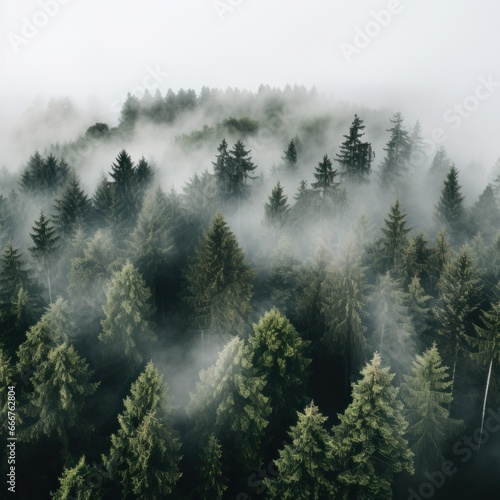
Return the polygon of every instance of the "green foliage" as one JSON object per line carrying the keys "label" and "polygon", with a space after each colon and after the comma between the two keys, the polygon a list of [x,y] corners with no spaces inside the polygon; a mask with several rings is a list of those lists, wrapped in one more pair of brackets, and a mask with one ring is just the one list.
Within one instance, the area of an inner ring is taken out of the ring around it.
{"label": "green foliage", "polygon": [[103,307],[105,318],[102,322],[102,331],[99,335],[99,340],[106,346],[109,356],[127,359],[133,370],[142,364],[156,338],[149,319],[153,311],[149,301],[151,294],[137,270],[131,263],[127,262],[121,270],[115,272],[111,278],[106,294],[107,300]]}
{"label": "green foliage", "polygon": [[416,355],[412,370],[412,375],[404,375],[405,382],[402,389],[402,395],[407,409],[405,414],[409,423],[408,434],[411,448],[415,455],[415,464],[418,473],[422,474],[426,471],[434,470],[444,459],[442,451],[446,442],[464,424],[460,421],[450,418],[448,408],[453,399],[451,392],[452,382],[448,373],[448,367],[442,365],[442,361],[435,342],[432,347],[428,349],[421,355]]}
{"label": "green foliage", "polygon": [[331,438],[323,426],[327,419],[319,411],[312,401],[305,409],[303,413],[298,412],[298,423],[288,432],[292,443],[286,442],[284,448],[279,451],[279,458],[274,462],[279,474],[275,479],[264,479],[264,483],[268,488],[270,499],[278,499],[320,500],[328,498],[337,498],[332,478],[333,463],[330,457],[330,444]]}
{"label": "green foliage", "polygon": [[127,497],[156,499],[170,494],[181,475],[178,466],[180,459],[179,450],[181,445],[176,432],[171,426],[171,412],[168,401],[167,388],[159,371],[149,362],[144,370],[132,385],[130,393],[124,400],[125,410],[118,416],[119,430],[111,436],[111,448],[108,456],[103,456],[103,460],[112,480],[120,484],[123,498]]}
{"label": "green foliage", "polygon": [[283,188],[279,181],[272,191],[267,203],[264,204],[265,212],[265,224],[270,227],[278,229],[283,228],[286,224],[288,219],[290,208],[287,203],[288,197],[283,194]]}
{"label": "green foliage", "polygon": [[345,140],[340,147],[340,152],[335,159],[340,165],[342,169],[340,175],[349,182],[357,184],[367,183],[371,172],[371,164],[375,156],[370,143],[359,140],[364,134],[365,127],[362,120],[356,114],[350,127],[348,135],[344,135]]}
{"label": "green foliage", "polygon": [[191,309],[194,328],[218,337],[236,334],[242,330],[246,322],[246,318],[251,309],[250,301],[252,296],[254,274],[245,262],[243,253],[220,211],[213,218],[194,255],[190,260],[186,275],[186,289],[184,299]]}
{"label": "green foliage", "polygon": [[381,228],[382,232],[384,236],[381,241],[381,256],[385,266],[385,270],[399,269],[403,261],[403,251],[408,242],[407,236],[411,229],[406,227],[406,213],[401,211],[399,199],[392,205],[386,219],[384,219],[385,227]]}
{"label": "green foliage", "polygon": [[296,409],[302,407],[309,371],[310,360],[306,356],[306,350],[308,343],[303,341],[288,319],[277,310],[273,309],[263,315],[258,324],[253,326],[253,333],[248,340],[250,351],[250,360],[256,371],[256,375],[267,381],[262,394],[269,399],[272,409],[270,421],[276,424],[286,424],[295,413]]}
{"label": "green foliage", "polygon": [[297,170],[297,148],[294,139],[292,139],[289,144],[282,157],[283,163],[284,161],[284,166],[287,171],[292,171],[292,172]]}
{"label": "green foliage", "polygon": [[64,160],[58,160],[55,156],[51,154],[44,159],[37,150],[30,158],[27,165],[22,174],[20,184],[22,192],[29,194],[44,195],[52,195],[66,184],[70,172],[70,168]]}
{"label": "green foliage", "polygon": [[227,490],[227,479],[223,476],[222,463],[222,447],[214,434],[211,434],[200,455],[201,464],[198,468],[198,475],[200,478],[200,486],[198,491],[202,498],[208,498],[216,500],[221,500],[225,491]]}
{"label": "green foliage", "polygon": [[71,434],[80,433],[87,434],[91,427],[82,416],[88,397],[94,393],[100,383],[90,383],[92,374],[84,360],[77,354],[73,347],[65,343],[51,349],[48,353],[46,361],[39,365],[31,379],[33,386],[33,393],[29,395],[27,412],[36,421],[24,429],[24,433],[27,439],[35,441],[44,436],[56,438],[67,448]]}
{"label": "green foliage", "polygon": [[266,382],[263,377],[258,375],[251,361],[249,349],[239,337],[235,337],[220,352],[216,363],[206,370],[202,370],[196,386],[196,392],[192,394],[187,410],[188,414],[194,421],[197,440],[214,432],[226,450],[230,450],[231,454],[245,470],[250,470],[260,465],[260,452],[271,411],[269,400],[264,394]]}
{"label": "green foliage", "polygon": [[405,435],[408,425],[403,416],[403,405],[398,396],[398,390],[391,385],[394,374],[389,373],[389,368],[382,368],[380,355],[376,354],[361,372],[363,378],[353,385],[352,402],[345,411],[343,415],[339,415],[340,423],[333,428],[332,456],[337,474],[335,482],[338,486],[339,493],[335,498],[366,500],[376,498],[392,499],[392,484],[394,476],[404,471],[413,474],[413,454],[409,448]]}
{"label": "green foliage", "polygon": [[456,240],[463,231],[464,217],[464,210],[463,203],[464,197],[461,193],[461,187],[458,182],[458,171],[453,165],[449,171],[445,180],[439,201],[436,207],[436,218],[450,233]]}
{"label": "green foliage", "polygon": [[85,455],[83,455],[74,467],[65,468],[62,475],[59,479],[60,486],[55,493],[51,493],[51,497],[56,500],[66,500],[70,498],[77,500],[100,500],[102,497],[98,488],[94,486],[91,480],[93,474],[95,474],[94,469],[86,463]]}

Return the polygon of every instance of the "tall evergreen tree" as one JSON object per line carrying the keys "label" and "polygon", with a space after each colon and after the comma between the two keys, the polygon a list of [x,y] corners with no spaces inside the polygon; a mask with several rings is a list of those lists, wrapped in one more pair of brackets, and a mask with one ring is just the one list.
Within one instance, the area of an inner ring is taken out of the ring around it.
{"label": "tall evergreen tree", "polygon": [[381,229],[384,237],[381,241],[381,250],[382,256],[386,270],[392,270],[400,267],[403,260],[403,251],[408,242],[407,236],[411,229],[406,227],[406,214],[401,211],[399,199],[397,199],[394,205],[390,209],[387,219],[384,219],[385,227]]}
{"label": "tall evergreen tree", "polygon": [[82,416],[88,397],[94,393],[99,384],[90,382],[92,374],[84,360],[77,354],[73,347],[65,343],[50,350],[46,360],[36,370],[32,378],[33,392],[29,397],[27,413],[35,419],[34,423],[23,430],[27,438],[35,441],[44,436],[57,438],[67,450],[70,438],[80,434],[87,435],[91,427]]}
{"label": "tall evergreen tree", "polygon": [[382,368],[380,355],[376,353],[372,359],[361,372],[363,378],[358,382],[353,384],[352,401],[343,415],[339,415],[340,423],[333,428],[332,456],[337,474],[336,481],[339,492],[335,498],[366,500],[376,498],[392,498],[392,485],[394,476],[404,471],[413,474],[413,454],[409,448],[405,434],[409,425],[403,416],[403,405],[398,396],[398,390],[391,385],[395,374],[389,373],[389,368]]}
{"label": "tall evergreen tree", "polygon": [[398,111],[390,121],[394,126],[387,130],[391,135],[389,141],[384,149],[386,156],[383,161],[379,175],[381,186],[397,186],[400,184],[408,170],[408,163],[410,159],[411,151],[411,143],[409,135],[403,126],[404,119]]}
{"label": "tall evergreen tree", "polygon": [[263,390],[263,395],[269,399],[272,410],[270,421],[280,427],[285,426],[289,423],[289,419],[295,414],[296,408],[302,407],[308,376],[308,368],[311,360],[306,357],[307,342],[303,341],[288,319],[277,310],[273,309],[265,314],[253,328],[253,333],[248,340],[250,351],[250,358],[258,376],[262,376],[267,383]]}
{"label": "tall evergreen tree", "polygon": [[312,402],[305,408],[303,413],[298,412],[298,423],[290,429],[289,434],[292,443],[286,442],[284,448],[279,451],[279,458],[274,462],[278,472],[278,477],[274,479],[264,479],[264,483],[269,492],[269,498],[276,499],[319,500],[330,498],[337,498],[335,488],[332,482],[332,474],[333,464],[329,454],[331,437],[323,426],[327,418],[322,415],[317,406]]}
{"label": "tall evergreen tree", "polygon": [[286,171],[293,172],[297,170],[297,151],[296,144],[293,138],[284,152],[284,154],[282,157]]}
{"label": "tall evergreen tree", "polygon": [[111,219],[111,215],[113,204],[113,194],[112,183],[108,181],[106,177],[103,175],[97,185],[92,201],[96,220],[102,227],[109,223]]}
{"label": "tall evergreen tree", "polygon": [[371,172],[371,164],[375,156],[370,143],[360,141],[363,136],[365,127],[362,120],[355,113],[354,120],[350,127],[348,135],[344,135],[345,140],[340,147],[340,152],[334,160],[340,163],[342,170],[339,174],[349,182],[360,184],[369,182],[369,176]]}
{"label": "tall evergreen tree", "polygon": [[59,479],[59,487],[55,493],[51,493],[51,497],[55,500],[65,500],[69,499],[82,500],[100,500],[102,496],[100,491],[92,481],[93,476],[96,476],[96,472],[93,467],[88,465],[86,461],[85,455],[83,455],[74,467],[65,468],[62,475]]}
{"label": "tall evergreen tree", "polygon": [[441,184],[444,181],[446,176],[449,171],[450,167],[450,161],[448,157],[446,147],[441,146],[436,152],[431,164],[429,172],[430,176]]}
{"label": "tall evergreen tree", "polygon": [[312,188],[322,193],[323,205],[337,201],[340,194],[339,185],[340,187],[340,182],[335,182],[335,178],[337,177],[338,171],[333,169],[331,160],[329,159],[328,155],[324,155],[323,160],[318,165],[314,174],[316,182],[312,184]]}
{"label": "tall evergreen tree", "polygon": [[134,128],[137,121],[139,117],[140,109],[140,103],[138,98],[128,93],[125,101],[121,109],[120,114],[120,126],[123,130],[127,132],[131,132]]}
{"label": "tall evergreen tree", "polygon": [[92,219],[92,204],[80,186],[79,180],[73,177],[66,186],[60,197],[55,200],[55,213],[53,217],[54,224],[58,232],[66,236],[75,231],[77,228],[88,229]]}
{"label": "tall evergreen tree", "polygon": [[456,240],[463,230],[464,218],[464,210],[463,203],[464,197],[461,192],[461,187],[458,182],[458,170],[452,165],[447,175],[438,204],[436,206],[436,218],[449,232]]}
{"label": "tall evergreen tree", "polygon": [[171,424],[171,410],[169,404],[168,390],[161,374],[151,361],[131,386],[130,395],[124,399],[125,410],[118,416],[119,427],[117,432],[111,436],[111,448],[108,456],[102,456],[105,466],[114,482],[120,483],[121,498],[146,498],[151,499],[162,498],[172,493],[174,487],[181,475],[178,465],[181,458],[179,451],[181,444],[178,436]]}
{"label": "tall evergreen tree", "polygon": [[230,162],[230,156],[228,150],[228,145],[224,137],[217,150],[219,154],[216,157],[216,161],[212,162],[214,169],[214,175],[223,201],[226,197],[230,188],[231,181]]}
{"label": "tall evergreen tree", "polygon": [[201,332],[203,337],[205,331],[216,336],[234,335],[239,333],[246,323],[246,318],[251,309],[250,301],[252,296],[254,274],[245,262],[243,253],[234,235],[229,228],[220,212],[215,215],[194,256],[190,260],[186,275],[186,289],[184,299],[191,309],[194,326]]}
{"label": "tall evergreen tree", "polygon": [[421,285],[419,276],[415,274],[408,287],[408,305],[415,330],[419,339],[429,330],[432,319],[432,311],[430,305],[432,298],[432,296],[426,294],[424,289]]}
{"label": "tall evergreen tree", "polygon": [[473,336],[473,325],[474,315],[479,306],[481,286],[477,270],[476,270],[470,250],[468,246],[464,246],[458,255],[451,261],[446,264],[439,283],[439,299],[434,308],[434,314],[438,322],[438,331],[444,338],[449,352],[450,358],[453,362],[452,381],[452,395],[453,391],[459,350],[463,347],[467,336]]}
{"label": "tall evergreen tree", "polygon": [[414,125],[411,132],[410,137],[410,145],[411,151],[409,160],[411,165],[415,168],[416,167],[421,167],[426,161],[427,157],[425,145],[422,135],[422,129],[421,124],[419,120],[417,120]]}
{"label": "tall evergreen tree", "polygon": [[202,370],[196,386],[196,392],[192,394],[187,410],[188,414],[194,421],[194,432],[198,440],[203,436],[207,437],[213,432],[221,442],[224,450],[228,450],[244,470],[250,470],[259,466],[261,458],[260,454],[271,409],[269,399],[263,394],[266,383],[263,376],[259,376],[251,361],[249,347],[238,337],[234,337],[220,352],[216,363],[206,370]]}
{"label": "tall evergreen tree", "polygon": [[103,307],[105,318],[102,322],[102,331],[99,335],[99,339],[106,347],[109,355],[116,359],[126,358],[132,371],[142,364],[156,339],[152,326],[149,320],[152,313],[152,308],[149,302],[151,294],[137,270],[131,263],[127,262],[121,270],[115,272],[111,278],[106,294],[106,302]]}
{"label": "tall evergreen tree", "polygon": [[411,448],[415,455],[415,468],[420,475],[427,471],[434,470],[433,468],[444,460],[443,453],[444,444],[460,427],[463,422],[450,418],[448,408],[452,401],[451,386],[452,382],[448,373],[448,367],[444,367],[435,342],[432,347],[428,349],[421,355],[417,355],[413,362],[412,375],[404,375],[404,382],[402,390],[402,396],[406,406],[406,417],[409,423],[408,434]]}
{"label": "tall evergreen tree", "polygon": [[45,276],[47,282],[49,297],[49,302],[52,302],[51,274],[56,252],[58,248],[58,237],[50,219],[45,217],[42,211],[39,219],[35,221],[35,226],[32,227],[33,233],[29,233],[34,245],[28,249]]}
{"label": "tall evergreen tree", "polygon": [[495,195],[491,184],[488,184],[473,207],[470,214],[471,222],[471,226],[474,232],[478,232],[484,237],[487,242],[491,242],[500,230],[500,208],[498,200]]}
{"label": "tall evergreen tree", "polygon": [[289,205],[287,203],[288,197],[283,194],[283,188],[279,181],[276,186],[272,190],[269,200],[265,205],[265,224],[270,227],[277,228],[282,228],[287,222],[290,209]]}
{"label": "tall evergreen tree", "polygon": [[246,184],[248,179],[255,179],[251,174],[256,170],[257,166],[251,161],[250,152],[246,150],[244,143],[240,140],[238,140],[229,153],[229,169],[230,175],[229,194],[233,197],[237,197],[238,199],[242,196],[246,196],[248,187]]}
{"label": "tall evergreen tree", "polygon": [[216,500],[221,500],[227,488],[227,479],[224,477],[222,467],[222,447],[213,432],[209,437],[207,442],[202,451],[200,456],[201,464],[198,469],[198,475],[200,478],[200,486],[198,491],[202,498],[208,498]]}

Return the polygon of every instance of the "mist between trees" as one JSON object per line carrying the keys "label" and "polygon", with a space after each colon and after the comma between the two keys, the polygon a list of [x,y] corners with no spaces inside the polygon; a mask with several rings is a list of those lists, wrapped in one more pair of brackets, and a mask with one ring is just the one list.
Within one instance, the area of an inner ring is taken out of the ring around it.
{"label": "mist between trees", "polygon": [[[489,184],[468,167],[443,146],[429,156],[420,122],[407,124],[403,115],[338,103],[299,86],[280,90],[261,87],[257,93],[202,89],[126,98],[117,126],[98,121],[87,123],[69,101],[55,101],[28,116],[36,118],[14,134],[1,177],[0,238],[1,405],[6,410],[7,386],[16,386],[18,417],[17,493],[31,499],[36,492],[57,498],[403,498],[426,482],[427,476],[456,454],[455,445],[479,428],[479,440],[489,425],[487,409],[499,404],[500,320],[500,251],[499,164],[493,166]],[[449,474],[434,494],[488,498],[498,487],[499,436],[491,432],[457,474]],[[45,121],[49,129],[29,138],[32,129]],[[28,144],[30,153],[16,161]]]}

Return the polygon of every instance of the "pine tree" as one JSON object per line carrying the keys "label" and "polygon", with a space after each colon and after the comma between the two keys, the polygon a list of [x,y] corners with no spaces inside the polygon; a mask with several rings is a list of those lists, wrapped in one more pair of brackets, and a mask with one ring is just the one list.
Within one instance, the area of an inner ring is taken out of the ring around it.
{"label": "pine tree", "polygon": [[410,150],[411,150],[409,162],[414,167],[419,167],[426,163],[427,157],[425,144],[422,135],[422,129],[421,124],[419,120],[417,120],[412,130],[410,137]]}
{"label": "pine tree", "polygon": [[62,475],[59,479],[60,486],[55,493],[51,493],[51,497],[55,500],[65,500],[69,499],[82,500],[100,500],[102,496],[100,491],[92,481],[93,476],[96,475],[94,468],[86,463],[85,455],[83,455],[74,467],[65,468]]}
{"label": "pine tree", "polygon": [[205,370],[200,370],[199,381],[196,385],[196,392],[192,394],[187,409],[188,416],[194,421],[194,435],[198,441],[214,433],[221,442],[223,449],[228,451],[245,471],[260,466],[260,453],[271,410],[270,402],[263,394],[266,383],[263,377],[258,375],[251,362],[249,349],[239,337],[233,337],[220,352],[215,364]]}
{"label": "pine tree", "polygon": [[225,200],[227,195],[229,194],[231,182],[230,157],[228,150],[228,145],[224,137],[218,148],[218,155],[216,155],[216,161],[212,162],[214,169],[214,174],[221,198]]}
{"label": "pine tree", "polygon": [[429,175],[437,182],[441,183],[445,180],[446,176],[449,171],[450,167],[450,161],[447,155],[447,151],[445,147],[441,146],[437,151],[432,161],[431,166],[429,171]]}
{"label": "pine tree", "polygon": [[248,340],[250,351],[250,358],[258,376],[262,376],[267,383],[263,390],[263,395],[269,399],[272,409],[270,421],[280,427],[286,426],[290,418],[295,414],[296,408],[302,407],[308,376],[308,368],[311,360],[306,357],[306,351],[308,343],[303,341],[288,319],[277,310],[273,309],[265,314],[253,328],[253,333]]}
{"label": "pine tree", "polygon": [[201,331],[202,338],[205,332],[218,336],[234,335],[241,331],[246,322],[246,318],[251,309],[250,301],[252,296],[254,274],[245,262],[243,253],[234,235],[229,228],[220,211],[213,218],[194,255],[190,260],[186,275],[186,282],[185,301],[191,307],[193,320],[195,328]]}
{"label": "pine tree", "polygon": [[424,288],[421,285],[419,275],[415,275],[412,279],[408,288],[408,305],[417,337],[421,339],[424,334],[429,330],[432,317],[432,311],[430,305],[432,298],[430,295],[426,295]]}
{"label": "pine tree", "polygon": [[500,363],[500,303],[494,303],[489,311],[482,311],[481,318],[484,328],[474,324],[476,336],[467,336],[466,339],[470,345],[475,349],[470,354],[472,359],[482,364],[488,365],[488,371],[483,402],[481,425],[481,437],[483,434],[484,422],[487,403],[490,384],[492,377]]}
{"label": "pine tree", "polygon": [[140,103],[138,98],[128,93],[125,101],[121,109],[120,116],[120,128],[127,132],[131,132],[134,128],[137,121],[139,117],[140,107]]}
{"label": "pine tree", "polygon": [[25,169],[22,174],[20,183],[22,192],[28,193],[47,195],[51,195],[60,188],[64,187],[70,174],[71,170],[64,160],[58,160],[53,154],[49,154],[44,160],[38,151],[31,156]]}
{"label": "pine tree", "polygon": [[370,143],[359,140],[364,134],[365,127],[362,120],[355,113],[354,120],[350,127],[348,135],[344,135],[345,140],[340,147],[340,152],[335,160],[340,163],[342,170],[339,174],[349,182],[357,184],[368,183],[371,170],[371,164],[375,156]]}
{"label": "pine tree", "polygon": [[42,211],[39,219],[35,221],[35,226],[32,227],[33,233],[29,233],[34,245],[28,249],[32,256],[38,264],[45,275],[47,282],[50,304],[52,300],[51,273],[56,251],[58,248],[58,237],[50,219],[46,218]]}
{"label": "pine tree", "polygon": [[97,185],[92,201],[97,222],[103,227],[110,222],[113,204],[113,194],[112,183],[107,180],[103,175]]}
{"label": "pine tree", "polygon": [[470,216],[471,220],[471,226],[473,227],[475,232],[479,232],[484,237],[486,241],[491,242],[500,230],[500,209],[498,201],[493,191],[492,185],[488,184],[472,208]]}
{"label": "pine tree", "polygon": [[200,479],[200,485],[198,492],[201,498],[208,498],[216,500],[221,500],[225,491],[227,490],[227,479],[224,477],[222,467],[222,447],[213,432],[209,437],[207,442],[202,451],[200,456],[201,464],[198,468],[198,476]]}
{"label": "pine tree", "polygon": [[30,156],[26,167],[21,176],[20,186],[22,191],[25,192],[35,191],[39,188],[38,184],[43,172],[43,159],[38,150],[34,154]]}
{"label": "pine tree", "polygon": [[99,340],[106,345],[109,355],[116,359],[126,358],[132,370],[141,365],[148,354],[151,347],[156,340],[149,318],[153,312],[149,301],[151,294],[137,270],[131,263],[127,262],[121,270],[115,272],[110,280],[106,294],[106,303],[103,307],[105,318],[102,322],[102,331],[99,335]]}
{"label": "pine tree", "polygon": [[81,433],[87,434],[92,427],[82,418],[82,413],[86,405],[87,400],[95,391],[100,383],[89,382],[92,374],[84,360],[77,354],[73,347],[65,343],[51,349],[48,353],[47,358],[36,370],[31,380],[33,384],[33,392],[30,396],[27,411],[29,415],[35,418],[35,423],[24,430],[27,439],[35,441],[44,436],[57,438],[67,450],[70,438]]}
{"label": "pine tree", "polygon": [[312,184],[312,188],[322,193],[323,205],[333,202],[340,196],[340,189],[339,191],[340,182],[334,182],[338,174],[338,171],[333,169],[331,161],[327,155],[324,155],[323,159],[316,168],[314,175],[317,181]]}
{"label": "pine tree", "polygon": [[269,498],[276,499],[320,500],[330,498],[336,498],[336,491],[332,482],[332,474],[333,464],[329,454],[331,438],[324,427],[326,419],[312,401],[305,409],[303,413],[297,412],[298,418],[297,424],[290,429],[289,434],[291,443],[285,441],[284,448],[279,451],[279,458],[274,462],[279,474],[275,479],[264,478],[264,483],[269,492]]}
{"label": "pine tree", "polygon": [[401,211],[399,199],[392,205],[388,214],[388,218],[384,220],[386,227],[381,229],[384,236],[381,242],[381,247],[382,257],[384,261],[386,270],[391,270],[400,267],[403,260],[403,251],[408,242],[407,235],[412,229],[406,227],[406,214]]}
{"label": "pine tree", "polygon": [[405,435],[408,425],[403,416],[403,405],[398,396],[398,390],[391,385],[395,374],[389,373],[389,368],[382,368],[380,355],[376,352],[372,359],[361,372],[363,379],[353,384],[352,401],[343,415],[339,415],[340,423],[333,428],[332,456],[337,474],[336,481],[340,493],[334,498],[366,500],[376,498],[392,498],[392,484],[395,475],[405,471],[413,475],[413,454],[409,448]]}
{"label": "pine tree", "polygon": [[290,210],[290,216],[294,223],[301,223],[308,221],[314,210],[318,204],[317,199],[318,193],[314,190],[307,187],[307,181],[301,180],[297,192],[294,196],[295,203]]}
{"label": "pine tree", "polygon": [[464,210],[463,203],[464,197],[461,193],[461,187],[458,182],[458,171],[453,165],[448,172],[442,191],[440,199],[436,207],[436,218],[450,233],[456,240],[463,230],[464,218]]}
{"label": "pine tree", "polygon": [[12,208],[9,202],[9,199],[0,194],[0,248],[4,248],[9,241],[13,238],[15,226],[14,222],[14,218]]}
{"label": "pine tree", "polygon": [[131,236],[130,250],[133,263],[144,278],[148,286],[152,289],[154,304],[158,304],[163,309],[164,286],[167,278],[169,259],[173,252],[173,243],[170,228],[171,221],[170,216],[170,209],[167,197],[160,187],[155,192],[146,197],[143,207],[139,215],[136,226]]}
{"label": "pine tree", "polygon": [[125,410],[118,416],[119,427],[117,432],[111,436],[111,448],[108,456],[102,456],[106,468],[113,481],[120,484],[122,498],[148,498],[153,499],[162,498],[172,493],[174,487],[181,475],[178,466],[180,459],[179,450],[181,445],[177,433],[171,426],[171,410],[169,404],[168,388],[163,381],[163,376],[150,361],[131,387],[130,394],[124,399]]}
{"label": "pine tree", "polygon": [[446,264],[439,283],[439,297],[438,302],[434,308],[434,314],[438,322],[438,333],[444,337],[453,362],[452,381],[452,395],[453,391],[459,350],[463,347],[466,336],[473,336],[473,325],[474,313],[478,310],[481,290],[481,286],[471,253],[466,244],[457,256],[451,261]]}
{"label": "pine tree", "polygon": [[403,289],[400,281],[393,279],[388,273],[380,278],[376,292],[373,298],[373,316],[375,329],[373,333],[373,345],[390,363],[398,375],[407,367],[414,351],[415,333],[409,308],[409,296]]}
{"label": "pine tree", "polygon": [[391,121],[393,127],[387,130],[391,135],[390,139],[385,148],[386,154],[380,169],[379,177],[381,185],[385,187],[392,186],[397,186],[400,184],[408,170],[408,163],[410,159],[411,151],[411,142],[408,132],[404,129],[403,124],[404,119],[400,113],[396,113]]}
{"label": "pine tree", "polygon": [[281,228],[286,224],[288,219],[290,208],[287,203],[288,197],[283,194],[283,188],[279,181],[276,186],[272,190],[269,200],[265,205],[265,224],[270,227]]}
{"label": "pine tree", "polygon": [[228,164],[230,177],[229,190],[230,197],[235,197],[239,199],[242,196],[246,196],[248,187],[246,183],[248,179],[256,179],[251,175],[257,167],[251,160],[250,151],[247,151],[243,141],[237,140],[229,154]]}
{"label": "pine tree", "polygon": [[448,367],[442,365],[442,360],[435,343],[421,355],[417,355],[413,362],[412,375],[404,375],[404,383],[402,389],[402,396],[407,408],[405,414],[409,424],[408,433],[410,446],[415,455],[415,464],[417,472],[421,474],[425,471],[430,471],[444,460],[443,453],[444,444],[461,426],[463,422],[450,418],[448,408],[452,401],[451,386],[452,382],[448,373]]}
{"label": "pine tree", "polygon": [[296,145],[294,139],[292,139],[289,144],[282,157],[286,171],[293,172],[297,170],[297,150]]}
{"label": "pine tree", "polygon": [[415,276],[419,277],[425,289],[429,289],[431,282],[430,266],[432,255],[432,250],[428,246],[428,241],[423,233],[421,232],[410,240],[404,251],[403,257],[402,266],[399,270],[402,277],[407,285]]}
{"label": "pine tree", "polygon": [[328,351],[332,354],[339,354],[345,364],[345,382],[348,389],[350,386],[350,381],[353,371],[357,373],[365,360],[366,342],[365,335],[366,327],[364,322],[366,299],[364,295],[365,285],[364,271],[351,248],[347,252],[334,279],[330,286],[326,285],[323,306],[323,313],[326,323],[326,329],[323,340]]}
{"label": "pine tree", "polygon": [[60,197],[55,200],[55,213],[53,217],[54,224],[58,232],[66,236],[73,232],[78,228],[88,229],[92,219],[92,203],[81,188],[78,180],[74,178],[69,181]]}

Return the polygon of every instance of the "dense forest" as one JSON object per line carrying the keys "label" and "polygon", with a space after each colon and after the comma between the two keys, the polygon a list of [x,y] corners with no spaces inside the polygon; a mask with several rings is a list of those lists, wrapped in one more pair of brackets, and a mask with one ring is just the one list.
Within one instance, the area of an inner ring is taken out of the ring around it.
{"label": "dense forest", "polygon": [[[442,144],[430,149],[419,121],[408,124],[398,111],[375,110],[340,102],[302,87],[276,89],[263,86],[256,92],[208,89],[127,96],[115,127],[100,120],[89,122],[71,139],[50,138],[51,131],[74,128],[84,121],[70,102],[62,99],[30,113],[31,127],[17,134],[24,156],[20,164],[5,159],[0,178],[0,404],[6,417],[15,392],[15,490],[20,498],[92,499],[125,498],[277,499],[496,498],[500,484],[500,261],[500,164],[494,165],[487,183]],[[4,417],[1,434],[14,431]],[[10,467],[2,457],[2,474],[5,479]]]}

